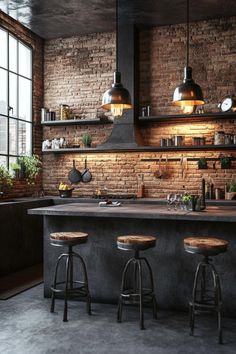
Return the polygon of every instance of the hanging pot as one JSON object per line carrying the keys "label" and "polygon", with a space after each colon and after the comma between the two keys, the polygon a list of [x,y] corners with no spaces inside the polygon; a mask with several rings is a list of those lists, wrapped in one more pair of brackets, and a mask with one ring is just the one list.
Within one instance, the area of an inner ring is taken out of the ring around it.
{"label": "hanging pot", "polygon": [[82,177],[80,171],[76,169],[75,162],[75,160],[73,160],[73,166],[72,170],[68,173],[68,178],[70,182],[74,184],[74,183],[78,183],[80,182]]}
{"label": "hanging pot", "polygon": [[88,168],[87,170],[87,158],[85,158],[85,164],[84,169],[81,174],[82,178],[82,182],[87,183],[91,181],[92,177],[92,175],[90,171],[89,170]]}

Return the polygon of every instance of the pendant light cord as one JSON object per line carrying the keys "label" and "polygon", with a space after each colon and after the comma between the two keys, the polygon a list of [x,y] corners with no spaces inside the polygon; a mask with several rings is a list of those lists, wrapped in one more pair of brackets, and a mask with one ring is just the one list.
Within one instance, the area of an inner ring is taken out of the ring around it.
{"label": "pendant light cord", "polygon": [[187,37],[186,54],[186,65],[188,68],[189,64],[189,0],[187,0],[187,4],[186,8],[187,14],[186,12],[187,24],[186,33]]}
{"label": "pendant light cord", "polygon": [[118,33],[118,0],[116,0],[116,73],[118,70],[118,38],[119,40]]}

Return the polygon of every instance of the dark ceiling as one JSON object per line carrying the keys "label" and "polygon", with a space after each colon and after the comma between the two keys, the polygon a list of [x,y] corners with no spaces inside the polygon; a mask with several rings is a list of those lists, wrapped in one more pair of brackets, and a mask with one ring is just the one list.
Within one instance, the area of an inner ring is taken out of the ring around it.
{"label": "dark ceiling", "polygon": [[[51,38],[68,37],[73,35],[97,32],[105,32],[115,30],[115,0],[0,0],[0,9],[23,24],[42,37],[47,39]],[[186,18],[186,0],[119,0],[119,17],[121,22],[135,23],[141,25],[158,26],[185,22]],[[190,17],[192,21],[196,21],[206,19],[220,17],[226,17],[236,15],[236,0],[190,0]]]}

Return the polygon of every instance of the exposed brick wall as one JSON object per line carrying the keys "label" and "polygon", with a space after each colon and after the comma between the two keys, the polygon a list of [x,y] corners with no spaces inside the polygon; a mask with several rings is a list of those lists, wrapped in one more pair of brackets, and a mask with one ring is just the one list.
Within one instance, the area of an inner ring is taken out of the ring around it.
{"label": "exposed brick wall", "polygon": [[[167,193],[183,191],[183,184],[187,191],[194,193],[200,192],[202,176],[212,181],[216,187],[224,189],[225,183],[231,178],[236,176],[235,172],[236,164],[234,161],[231,169],[222,171],[218,160],[214,169],[212,161],[208,162],[208,170],[198,170],[196,161],[189,161],[186,169],[182,172],[181,162],[171,161],[172,158],[179,158],[186,157],[190,158],[207,156],[208,157],[218,157],[220,152],[209,152],[205,153],[199,152],[177,153],[167,153],[147,153],[92,154],[87,154],[87,165],[93,177],[91,183],[81,183],[74,185],[75,189],[72,196],[92,196],[98,188],[108,193],[127,193],[132,194],[137,193],[138,187],[141,182],[142,174],[146,197],[165,197]],[[68,173],[72,168],[73,159],[76,159],[76,167],[81,171],[84,167],[85,154],[74,155],[52,155],[45,156],[44,179],[45,192],[48,194],[58,195],[57,188],[60,182],[68,183]],[[165,177],[159,179],[155,177],[155,172],[159,170],[159,162],[150,162],[142,161],[142,159],[158,159],[160,155],[164,159],[168,158],[167,162],[161,162],[161,170]]]}
{"label": "exposed brick wall", "polygon": [[[180,113],[180,108],[174,107],[172,103],[174,89],[183,81],[183,70],[186,63],[186,24],[164,26],[141,32],[140,57],[140,100],[141,104],[151,103],[153,115],[161,114]],[[193,70],[193,78],[202,88],[206,103],[205,108],[206,111],[217,111],[217,104],[223,96],[236,92],[236,81],[234,77],[236,70],[236,17],[208,20],[190,24],[190,56],[189,63]]]}
{"label": "exposed brick wall", "polygon": [[[41,118],[40,110],[43,105],[43,40],[32,32],[30,31],[12,18],[8,16],[0,10],[0,26],[8,30],[17,37],[23,41],[27,44],[32,47],[33,51],[33,123],[34,121],[33,130],[33,153],[41,156],[42,129],[40,124]],[[16,182],[8,195],[12,197],[17,197],[24,196],[32,194],[32,189],[23,181],[16,181]],[[37,180],[36,189],[40,189],[42,185],[42,179],[40,176]]]}
{"label": "exposed brick wall", "polygon": [[44,66],[45,76],[45,90],[44,105],[49,108],[56,111],[58,116],[60,104],[67,104],[71,107],[72,114],[84,118],[93,118],[104,112],[100,107],[103,93],[110,87],[113,79],[113,72],[115,68],[115,37],[114,33],[107,33],[95,34],[97,33],[82,36],[63,39],[50,40],[45,42],[45,62]]}
{"label": "exposed brick wall", "polygon": [[[157,153],[93,153],[87,154],[88,166],[93,176],[91,183],[75,185],[74,196],[92,195],[98,188],[105,189],[111,193],[136,193],[143,175],[146,197],[165,197],[168,192],[180,192],[185,187],[189,192],[196,193],[200,190],[201,177],[211,178],[215,186],[223,189],[226,181],[235,176],[236,161],[230,170],[221,170],[218,160],[215,166],[210,161],[208,170],[198,170],[196,161],[189,161],[187,171],[183,172],[179,161],[171,161],[172,158],[181,158],[218,157],[220,153],[236,156],[234,151],[183,152]],[[66,103],[71,106],[73,114],[86,117],[94,117],[99,111],[102,94],[110,85],[114,68],[114,34],[93,34],[93,35],[46,41],[45,51],[45,106],[58,111],[59,103]],[[142,104],[151,103],[154,114],[164,114],[178,112],[171,104],[174,88],[182,81],[185,55],[185,25],[159,27],[141,33],[140,80],[140,99]],[[216,111],[216,105],[222,96],[235,91],[236,81],[234,77],[236,62],[235,51],[236,18],[205,21],[191,24],[190,64],[193,68],[193,77],[202,87],[207,103],[206,110]],[[145,145],[160,146],[160,139],[176,135],[185,135],[185,144],[192,144],[192,137],[204,135],[207,143],[211,143],[215,131],[223,130],[227,133],[235,133],[235,121],[222,120],[185,123],[158,123],[140,126]],[[44,187],[47,194],[57,194],[57,186],[61,181],[68,182],[67,176],[72,166],[73,158],[81,171],[84,167],[85,154],[44,155]],[[93,136],[95,145],[105,141],[111,130],[111,125],[104,126],[75,126],[44,128],[44,138],[66,136],[70,142],[81,143],[81,136],[88,129]],[[154,176],[159,167],[158,161],[146,162],[141,159],[159,159],[160,155],[164,159],[168,158],[167,167],[163,161],[160,169],[169,171],[161,180]]]}

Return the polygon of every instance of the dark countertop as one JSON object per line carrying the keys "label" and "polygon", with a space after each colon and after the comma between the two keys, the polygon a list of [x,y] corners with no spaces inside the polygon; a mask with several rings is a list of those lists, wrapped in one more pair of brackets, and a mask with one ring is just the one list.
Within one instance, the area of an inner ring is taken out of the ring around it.
{"label": "dark countertop", "polygon": [[32,209],[27,210],[29,214],[40,215],[65,216],[87,216],[103,218],[123,218],[146,219],[156,219],[187,220],[210,221],[232,222],[236,222],[236,206],[208,206],[206,210],[201,212],[188,212],[180,210],[174,210],[168,211],[166,205],[142,204],[129,203],[129,204],[124,203],[117,207],[101,207],[96,203],[86,203],[74,203],[64,204]]}

